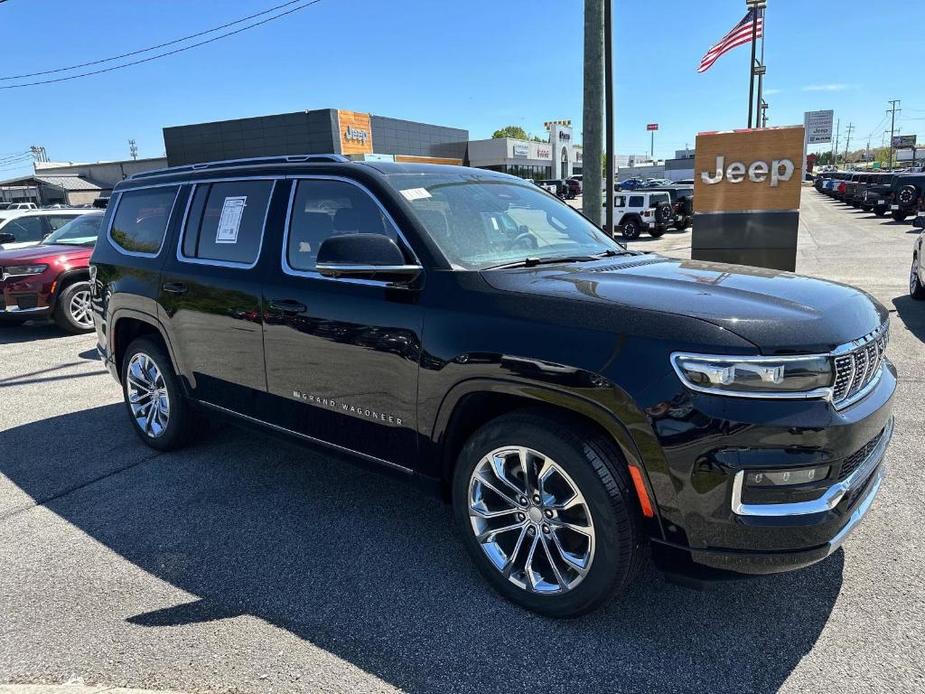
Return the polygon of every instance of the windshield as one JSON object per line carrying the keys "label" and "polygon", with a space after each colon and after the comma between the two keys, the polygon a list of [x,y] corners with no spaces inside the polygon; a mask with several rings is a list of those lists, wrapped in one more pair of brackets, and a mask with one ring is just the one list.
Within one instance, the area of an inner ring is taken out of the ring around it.
{"label": "windshield", "polygon": [[481,177],[477,174],[392,174],[387,176],[388,181],[409,203],[418,219],[455,269],[479,270],[517,262],[527,259],[551,262],[558,258],[587,258],[603,254],[622,253],[624,249],[571,207],[526,182],[510,179]]}
{"label": "windshield", "polygon": [[60,244],[65,245],[94,246],[103,218],[103,214],[87,214],[76,217],[59,228],[43,240],[42,245]]}

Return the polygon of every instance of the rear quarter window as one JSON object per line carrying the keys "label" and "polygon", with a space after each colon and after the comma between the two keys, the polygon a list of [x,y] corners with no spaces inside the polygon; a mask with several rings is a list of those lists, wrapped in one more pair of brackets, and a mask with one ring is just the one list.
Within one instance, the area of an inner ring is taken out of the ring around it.
{"label": "rear quarter window", "polygon": [[120,196],[110,232],[110,236],[114,245],[127,253],[154,256],[158,254],[163,243],[170,214],[180,186],[156,188],[124,191]]}

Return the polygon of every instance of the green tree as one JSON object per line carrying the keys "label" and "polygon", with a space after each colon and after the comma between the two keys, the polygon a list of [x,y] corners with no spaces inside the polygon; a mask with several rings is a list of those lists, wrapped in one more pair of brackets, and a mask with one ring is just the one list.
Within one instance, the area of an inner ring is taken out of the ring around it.
{"label": "green tree", "polygon": [[521,126],[509,125],[497,130],[493,133],[492,138],[510,138],[526,140],[531,139],[527,133]]}

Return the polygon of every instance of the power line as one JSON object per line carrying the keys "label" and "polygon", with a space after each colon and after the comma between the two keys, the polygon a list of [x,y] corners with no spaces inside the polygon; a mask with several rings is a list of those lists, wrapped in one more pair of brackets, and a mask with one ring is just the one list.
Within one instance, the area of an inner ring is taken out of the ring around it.
{"label": "power line", "polygon": [[63,72],[113,61],[152,51],[215,32],[275,11],[284,7],[298,3],[305,0],[289,0],[289,1],[254,14],[205,30],[156,45],[110,57],[64,67],[17,75],[7,76],[0,76],[0,81],[7,81]]}
{"label": "power line", "polygon": [[312,0],[306,3],[241,28],[186,46],[138,60],[110,67],[63,77],[11,85],[0,86],[0,90],[5,90],[67,81],[110,72],[120,69],[145,63],[190,50],[194,48],[212,43],[224,38],[235,35],[270,22],[321,2],[323,0]]}

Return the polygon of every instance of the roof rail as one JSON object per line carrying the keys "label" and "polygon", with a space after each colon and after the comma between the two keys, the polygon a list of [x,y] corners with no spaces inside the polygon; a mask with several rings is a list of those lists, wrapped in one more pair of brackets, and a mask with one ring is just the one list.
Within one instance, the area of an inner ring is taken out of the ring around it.
{"label": "roof rail", "polygon": [[332,153],[318,154],[287,155],[245,158],[198,163],[151,170],[133,174],[127,179],[134,180],[155,176],[193,171],[229,168],[237,166],[297,163],[350,163],[350,159],[344,155]]}

